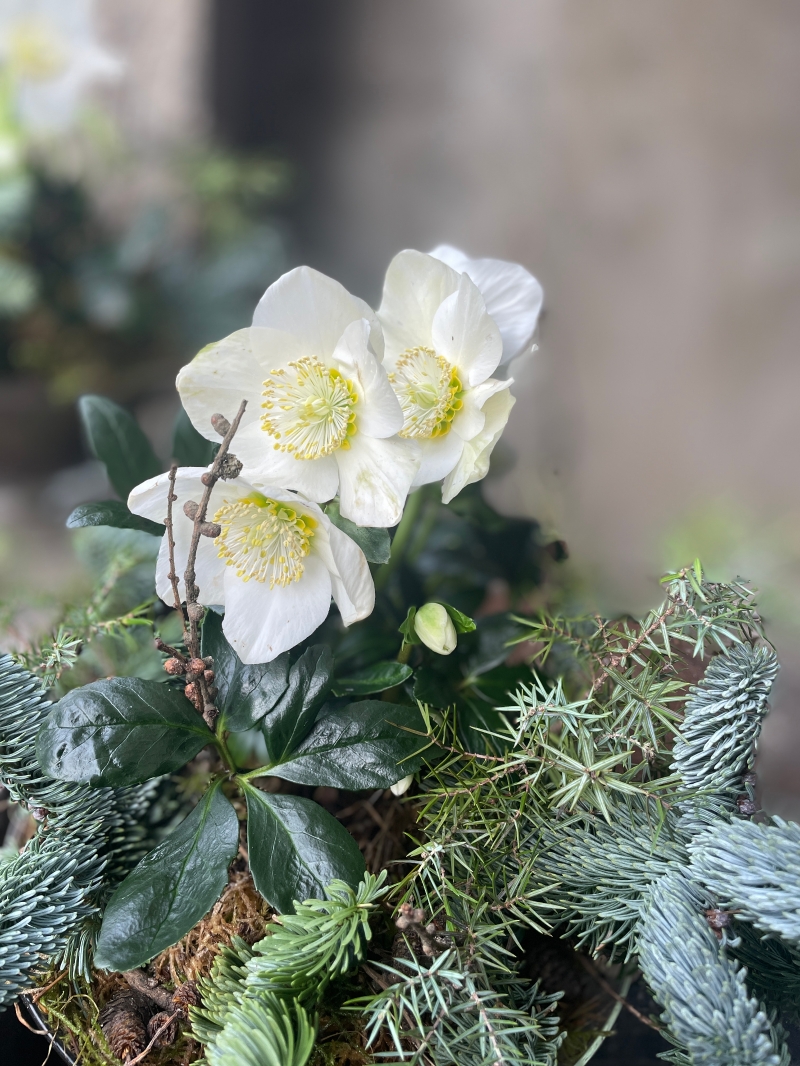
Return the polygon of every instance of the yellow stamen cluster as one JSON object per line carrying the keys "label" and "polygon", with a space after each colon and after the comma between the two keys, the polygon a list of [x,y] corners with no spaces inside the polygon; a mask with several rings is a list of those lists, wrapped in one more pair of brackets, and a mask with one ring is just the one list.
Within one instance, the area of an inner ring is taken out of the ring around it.
{"label": "yellow stamen cluster", "polygon": [[20,19],[11,27],[8,37],[8,62],[17,77],[40,81],[48,81],[60,75],[66,67],[67,59],[63,45],[59,40],[56,32],[49,22],[41,18],[30,17]]}
{"label": "yellow stamen cluster", "polygon": [[235,567],[237,576],[245,581],[269,582],[269,587],[286,586],[300,579],[304,571],[303,560],[309,553],[317,522],[313,517],[299,512],[289,505],[253,492],[247,496],[226,502],[214,514],[214,521],[220,524],[221,532],[216,541],[219,556],[225,560],[227,565]]}
{"label": "yellow stamen cluster", "polygon": [[418,347],[405,351],[397,361],[395,370],[389,377],[402,409],[405,421],[399,436],[409,438],[433,438],[441,436],[449,432],[453,418],[463,405],[463,390],[456,368],[430,348]]}
{"label": "yellow stamen cluster", "polygon": [[262,429],[275,439],[274,449],[294,454],[295,459],[315,459],[330,454],[338,448],[349,448],[349,438],[356,433],[356,415],[354,409],[358,398],[354,385],[335,368],[327,367],[315,357],[307,356],[289,364],[289,369],[273,370],[264,385],[262,408],[266,411],[261,420]]}

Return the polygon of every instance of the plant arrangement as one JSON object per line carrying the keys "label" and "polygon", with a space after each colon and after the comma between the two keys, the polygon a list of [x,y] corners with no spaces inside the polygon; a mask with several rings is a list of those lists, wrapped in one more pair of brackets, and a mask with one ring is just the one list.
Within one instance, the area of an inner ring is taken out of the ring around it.
{"label": "plant arrangement", "polygon": [[[665,601],[643,620],[562,617],[534,597],[564,549],[540,544],[534,524],[500,518],[483,503],[478,489],[513,402],[508,364],[531,357],[542,289],[523,268],[441,247],[431,254],[403,251],[391,263],[378,313],[308,267],[290,271],[265,292],[250,326],[203,350],[177,377],[184,413],[166,472],[130,414],[99,396],[80,401],[87,441],[121,498],[78,507],[69,524],[110,549],[100,598],[66,616],[51,643],[0,663],[0,772],[12,798],[31,812],[38,831],[0,871],[0,987],[6,1004],[25,989],[73,1056],[90,1063],[323,1064],[385,1062],[585,1066],[625,1008],[664,1034],[670,1061],[686,1064],[788,1064],[784,1032],[797,1004],[800,871],[798,827],[760,814],[755,800],[754,751],[777,666],[748,587],[707,581],[699,564],[665,578]],[[627,999],[640,975],[655,1001],[644,1014]],[[141,572],[155,569],[155,590],[139,600]]]}

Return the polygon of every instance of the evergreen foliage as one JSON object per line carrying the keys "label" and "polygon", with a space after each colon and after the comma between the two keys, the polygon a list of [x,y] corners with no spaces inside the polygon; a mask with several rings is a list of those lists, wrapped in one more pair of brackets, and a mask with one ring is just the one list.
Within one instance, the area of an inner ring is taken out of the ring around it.
{"label": "evergreen foliage", "polygon": [[665,1007],[663,1017],[671,1037],[681,1050],[669,1058],[676,1063],[688,1062],[696,1066],[788,1066],[789,1057],[779,1032],[772,1025],[763,1008],[749,993],[745,982],[746,972],[729,956],[723,941],[718,941],[701,913],[710,902],[678,871],[663,876],[653,888],[640,931],[639,960],[645,976],[657,999]]}
{"label": "evergreen foliage", "polygon": [[0,1005],[10,1002],[33,981],[33,973],[50,962],[67,965],[73,973],[88,974],[89,954],[103,898],[151,845],[146,815],[158,786],[153,784],[130,789],[93,789],[53,780],[42,773],[35,758],[35,736],[50,706],[42,693],[40,683],[6,655],[0,658],[0,773],[12,799],[33,809],[43,825],[21,854],[0,868]]}
{"label": "evergreen foliage", "polygon": [[795,945],[800,945],[800,825],[774,818],[771,825],[740,821],[715,826],[692,843],[692,875],[719,899],[724,908],[736,911],[739,919],[748,921],[763,932],[776,934]]}
{"label": "evergreen foliage", "polygon": [[280,1040],[288,1041],[287,1030],[294,1018],[294,1043],[285,1043],[286,1062],[302,1066],[312,1051],[316,1027],[306,1010],[315,1007],[328,985],[355,968],[364,959],[366,946],[371,938],[370,919],[385,891],[386,872],[377,877],[367,873],[356,889],[337,879],[328,886],[326,899],[295,903],[295,913],[282,915],[271,933],[251,948],[238,939],[215,960],[210,977],[200,984],[203,1006],[191,1010],[194,1037],[205,1045],[209,1066],[223,1065],[225,1049],[239,1053],[243,1062],[259,1048],[278,1047]]}
{"label": "evergreen foliage", "polygon": [[[455,948],[438,956],[429,966],[415,959],[396,959],[394,966],[380,965],[380,970],[393,982],[381,993],[358,1002],[367,1018],[367,1034],[373,1042],[385,1027],[394,1045],[394,1051],[377,1053],[378,1059],[412,1064],[432,1062],[439,1066],[555,1066],[560,1040],[557,1016],[553,1012],[559,996],[546,996],[533,987],[480,965],[467,965]],[[406,1050],[410,1040],[415,1050]]]}

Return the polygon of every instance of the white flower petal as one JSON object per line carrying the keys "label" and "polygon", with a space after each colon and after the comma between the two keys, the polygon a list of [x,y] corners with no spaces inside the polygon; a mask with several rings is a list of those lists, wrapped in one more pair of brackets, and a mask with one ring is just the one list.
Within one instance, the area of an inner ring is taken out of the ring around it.
{"label": "white flower petal", "polygon": [[218,443],[220,439],[210,424],[211,414],[222,413],[230,422],[234,418],[243,399],[247,399],[248,404],[240,426],[240,431],[250,424],[257,423],[262,413],[260,408],[263,378],[263,374],[252,352],[250,341],[250,330],[244,328],[206,347],[187,365],[180,370],[176,384],[183,406],[196,429],[206,438]]}
{"label": "white flower petal", "polygon": [[260,423],[252,423],[238,432],[232,443],[232,450],[245,465],[246,475],[251,482],[273,484],[298,491],[312,501],[325,502],[335,497],[339,484],[339,477],[336,459],[331,455],[309,460],[297,459],[290,453],[276,450],[272,439],[261,427]]}
{"label": "white flower petal", "polygon": [[[169,488],[169,472],[164,472],[136,486],[129,494],[127,505],[131,512],[155,522],[164,524],[167,511],[167,499]],[[198,499],[204,490],[201,480],[201,475],[206,472],[207,467],[185,467],[180,469],[176,482],[176,495],[183,496],[183,500]],[[181,507],[183,503],[177,503],[173,507]]]}
{"label": "white flower petal", "polygon": [[502,352],[502,342],[498,328],[486,310],[484,301],[478,289],[466,274],[460,274],[458,290],[444,300],[434,316],[431,333],[434,349],[461,372],[467,379],[464,383],[474,387],[491,375],[498,365]]}
{"label": "white flower petal", "polygon": [[437,311],[444,300],[458,289],[459,275],[439,260],[415,250],[405,250],[396,255],[389,265],[385,279],[382,302],[378,314],[384,332],[387,362],[392,366],[404,351],[419,346],[432,347],[432,324]]}
{"label": "white flower petal", "polygon": [[396,435],[403,427],[403,413],[389,381],[386,371],[369,349],[370,324],[366,319],[360,319],[347,327],[332,356],[342,373],[354,383],[359,395],[359,403],[356,409],[357,431],[379,439]]}
{"label": "white flower petal", "polygon": [[467,485],[482,479],[488,471],[491,454],[508,420],[509,414],[515,400],[508,390],[504,389],[489,397],[483,407],[485,422],[483,430],[472,440],[464,444],[462,454],[456,466],[446,478],[443,485],[443,502],[448,503]]}
{"label": "white flower petal", "polygon": [[506,379],[502,380],[491,378],[472,389],[467,390],[463,398],[463,407],[456,415],[452,424],[452,431],[456,432],[463,440],[468,441],[472,439],[483,430],[486,418],[483,408],[487,400],[493,395],[507,388],[513,383],[513,379]]}
{"label": "white flower petal", "polygon": [[421,456],[419,469],[413,483],[412,487],[416,487],[441,480],[450,473],[459,460],[464,447],[464,440],[452,430],[443,436],[419,441]]}
{"label": "white flower petal", "polygon": [[415,443],[397,438],[381,440],[356,433],[349,449],[339,449],[335,454],[339,469],[340,510],[342,515],[361,526],[392,527],[400,521],[406,499],[417,470],[419,461],[419,450]]}
{"label": "white flower petal", "polygon": [[226,610],[223,625],[225,636],[244,664],[265,663],[302,641],[321,625],[329,613],[331,598],[331,578],[322,560],[311,553],[304,561],[304,572],[300,579],[287,586],[277,586],[271,590],[267,582],[241,581],[230,568],[226,568],[225,583]]}
{"label": "white flower petal", "polygon": [[458,249],[448,245],[441,245],[429,253],[460,272],[468,274],[478,287],[484,299],[487,311],[496,322],[503,340],[503,353],[499,365],[504,365],[531,347],[543,301],[543,290],[537,279],[521,265],[491,258],[472,259]]}
{"label": "white flower petal", "polygon": [[328,532],[330,547],[336,562],[338,574],[331,573],[333,597],[339,609],[343,622],[347,626],[368,616],[373,611],[375,600],[375,591],[373,579],[364,553],[353,540],[337,527],[328,521]]}
{"label": "white flower petal", "polygon": [[338,282],[306,266],[301,266],[286,273],[268,288],[258,304],[253,317],[253,326],[270,328],[294,335],[299,341],[306,355],[313,355],[324,361],[331,355],[347,326],[357,319],[366,318],[371,324],[373,332],[373,346],[380,359],[383,354],[382,341],[375,314],[365,302],[353,296]]}

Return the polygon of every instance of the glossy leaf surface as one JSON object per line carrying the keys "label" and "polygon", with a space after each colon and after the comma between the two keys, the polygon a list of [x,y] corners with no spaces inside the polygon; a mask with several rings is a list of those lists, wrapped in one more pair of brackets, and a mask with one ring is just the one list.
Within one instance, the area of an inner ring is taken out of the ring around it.
{"label": "glossy leaf surface", "polygon": [[235,732],[244,731],[254,727],[272,710],[287,688],[290,668],[290,656],[288,651],[267,664],[244,665],[224,636],[221,616],[210,610],[204,620],[202,630],[202,654],[214,658],[215,683],[219,690],[217,701],[222,717],[222,728]]}
{"label": "glossy leaf surface", "polygon": [[213,739],[213,735],[184,695],[162,683],[134,678],[114,678],[98,681],[71,691],[57,703],[40,729],[36,747],[38,761],[46,774],[59,779],[97,785],[121,786],[135,784],[179,769]]}
{"label": "glossy leaf surface", "polygon": [[126,504],[118,500],[110,500],[79,505],[70,514],[66,522],[67,528],[78,528],[92,526],[107,526],[124,529],[140,530],[156,536],[162,536],[166,527],[130,512]]}
{"label": "glossy leaf surface", "polygon": [[123,501],[136,485],[162,472],[164,466],[156,456],[147,438],[132,415],[119,405],[106,398],[93,395],[87,395],[80,398],[78,405],[79,413],[89,446],[94,456],[105,464],[110,482]]}
{"label": "glossy leaf surface", "polygon": [[233,806],[217,784],[211,787],[194,810],[165,841],[143,859],[114,892],[105,911],[94,960],[97,967],[123,971],[144,965],[150,959],[179,940],[209,911],[228,882],[228,866],[238,851],[239,825]]}
{"label": "glossy leaf surface", "polygon": [[267,794],[249,784],[243,784],[248,808],[248,849],[251,869],[257,889],[275,909],[283,913],[293,911],[294,902],[314,898],[324,898],[325,886],[337,877],[355,887],[363,876],[365,864],[356,842],[338,821],[318,804],[298,796]]}
{"label": "glossy leaf surface", "polygon": [[321,717],[310,733],[288,761],[273,766],[273,772],[278,776],[297,783],[335,787],[356,790],[370,788],[386,788],[404,776],[417,770],[421,762],[421,754],[417,754],[425,745],[423,719],[417,707],[398,705],[378,700],[365,700]]}
{"label": "glossy leaf surface", "polygon": [[339,509],[339,503],[338,498],[333,500],[325,506],[324,510],[331,522],[351,538],[360,547],[368,562],[376,564],[383,564],[389,561],[391,553],[391,540],[387,529],[380,527],[361,527],[341,515]]}
{"label": "glossy leaf surface", "polygon": [[319,710],[331,687],[334,662],[330,649],[323,645],[315,645],[302,654],[291,667],[285,692],[273,709],[263,720],[262,731],[264,735],[270,762],[276,763],[283,760],[297,748],[311,730]]}
{"label": "glossy leaf surface", "polygon": [[371,665],[346,677],[337,678],[333,686],[333,692],[336,696],[359,695],[367,695],[384,691],[399,685],[410,677],[413,672],[411,666],[393,661],[383,661]]}

